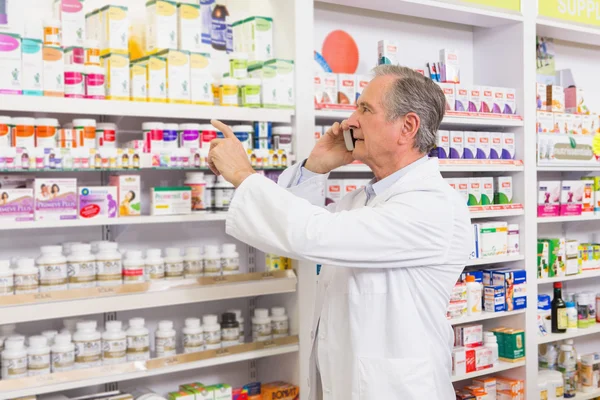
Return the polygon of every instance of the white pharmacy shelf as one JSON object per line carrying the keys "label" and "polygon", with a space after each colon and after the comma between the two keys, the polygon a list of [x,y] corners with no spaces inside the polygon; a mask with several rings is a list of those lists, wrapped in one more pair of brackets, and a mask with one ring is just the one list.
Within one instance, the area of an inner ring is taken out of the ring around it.
{"label": "white pharmacy shelf", "polygon": [[600,42],[600,29],[589,26],[567,23],[542,17],[538,17],[536,21],[536,31],[538,35],[575,43],[579,43],[597,46]]}
{"label": "white pharmacy shelf", "polygon": [[537,170],[541,172],[547,171],[554,172],[591,172],[600,171],[600,166],[568,166],[537,166]]}
{"label": "white pharmacy shelf", "polygon": [[526,310],[522,309],[520,310],[505,312],[495,312],[497,313],[489,312],[483,312],[478,315],[466,316],[461,318],[453,319],[449,320],[452,325],[459,325],[473,323],[493,319],[503,318],[516,315],[525,314]]}
{"label": "white pharmacy shelf", "polygon": [[518,254],[520,255],[503,256],[491,257],[476,259],[469,260],[465,266],[473,266],[493,264],[513,262],[522,260],[526,259],[524,255]]}
{"label": "white pharmacy shelf", "polygon": [[472,219],[485,218],[504,217],[508,217],[519,216],[524,215],[524,209],[509,209],[501,210],[479,211],[471,211],[470,215]]}
{"label": "white pharmacy shelf", "polygon": [[563,282],[567,281],[584,279],[591,278],[600,277],[600,269],[597,270],[585,271],[579,274],[560,277],[543,278],[543,279],[538,278],[537,280],[538,284],[545,284],[557,282]]}
{"label": "white pharmacy shelf", "polygon": [[0,112],[19,112],[53,114],[98,115],[128,117],[163,118],[194,120],[204,120],[217,119],[225,121],[268,121],[282,123],[290,123],[295,111],[291,109],[278,109],[256,108],[209,106],[195,105],[122,101],[62,98],[38,96],[0,95]]}
{"label": "white pharmacy shelf", "polygon": [[512,362],[514,363],[509,362],[499,361],[498,365],[494,367],[485,369],[478,371],[456,376],[452,376],[452,382],[457,382],[466,380],[471,379],[482,376],[489,375],[509,370],[525,366],[526,362],[524,361]]}
{"label": "white pharmacy shelf", "polygon": [[[440,172],[520,172],[524,171],[524,165],[515,165],[500,163],[495,164],[489,163],[483,163],[479,164],[475,163],[464,163],[466,164],[457,163],[453,164],[446,163],[438,165]],[[373,173],[367,165],[360,163],[350,164],[333,170],[332,172],[347,173],[354,173],[358,172],[363,173]]]}
{"label": "white pharmacy shelf", "polygon": [[600,333],[600,323],[596,323],[596,324],[590,327],[582,329],[578,329],[574,332],[558,333],[550,333],[545,336],[538,336],[538,344],[550,343],[551,342],[561,341],[567,339],[571,339],[584,336],[592,335]]}
{"label": "white pharmacy shelf", "polygon": [[285,354],[299,352],[298,336],[291,336],[267,342],[248,343],[218,350],[206,351],[197,353],[181,354],[173,357],[121,364],[57,373],[47,375],[11,380],[0,380],[0,399],[18,398],[75,389],[108,383],[125,381],[184,371],[188,371]]}
{"label": "white pharmacy shelf", "polygon": [[8,221],[0,225],[0,230],[16,230],[31,229],[54,228],[86,227],[93,226],[118,225],[156,224],[167,223],[203,222],[214,221],[225,221],[227,213],[222,212],[217,213],[209,213],[167,216],[149,216],[147,215],[135,217],[106,218],[88,219],[58,220],[28,221],[15,222],[13,221]]}
{"label": "white pharmacy shelf", "polygon": [[598,397],[600,397],[600,390],[595,390],[592,392],[585,393],[583,392],[577,392],[575,397],[571,399],[576,400],[589,400],[594,399]]}
{"label": "white pharmacy shelf", "polygon": [[542,217],[538,217],[537,220],[538,224],[545,223],[553,223],[574,222],[591,221],[600,220],[600,215],[590,214],[589,215],[569,216]]}
{"label": "white pharmacy shelf", "polygon": [[291,269],[282,271],[260,272],[254,273],[172,281],[162,281],[110,287],[100,287],[23,295],[5,296],[0,298],[0,322],[5,323],[16,323],[39,320],[131,310],[240,298],[297,292],[297,277]]}

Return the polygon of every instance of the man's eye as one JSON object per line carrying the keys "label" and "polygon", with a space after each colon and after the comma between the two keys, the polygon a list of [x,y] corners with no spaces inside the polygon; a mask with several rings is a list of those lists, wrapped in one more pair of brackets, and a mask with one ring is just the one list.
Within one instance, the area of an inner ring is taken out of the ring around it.
{"label": "man's eye", "polygon": [[363,112],[365,112],[369,111],[367,107],[365,106],[361,106]]}

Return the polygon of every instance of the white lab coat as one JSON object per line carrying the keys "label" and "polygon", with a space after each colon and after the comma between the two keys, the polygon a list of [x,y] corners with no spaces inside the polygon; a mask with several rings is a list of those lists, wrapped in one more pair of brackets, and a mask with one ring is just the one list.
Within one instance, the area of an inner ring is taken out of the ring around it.
{"label": "white lab coat", "polygon": [[[327,209],[315,205],[323,204],[327,176],[317,176],[287,190],[300,165],[287,169],[280,178],[279,185],[259,175],[250,176],[236,191],[226,222],[227,233],[261,250],[322,264],[311,331],[312,343],[311,368],[316,368],[315,351],[317,347],[323,399],[380,400],[450,400],[455,398],[451,380],[451,354],[453,331],[445,316],[450,293],[468,259],[473,242],[468,209],[460,195],[444,182],[440,174],[437,159],[431,159],[411,169],[394,184],[365,205],[365,190],[355,190]],[[316,382],[309,382],[312,400],[317,400]],[[316,347],[314,339],[316,331],[319,341]]]}

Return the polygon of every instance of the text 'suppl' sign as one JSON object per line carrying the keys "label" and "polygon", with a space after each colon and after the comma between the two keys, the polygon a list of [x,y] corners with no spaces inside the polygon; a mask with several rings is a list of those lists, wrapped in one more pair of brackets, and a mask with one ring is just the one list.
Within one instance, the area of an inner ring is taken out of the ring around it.
{"label": "text 'suppl' sign", "polygon": [[[521,0],[462,0],[463,2],[477,4],[496,8],[509,10],[514,11],[520,11],[520,4]],[[541,3],[547,0],[539,0]]]}
{"label": "text 'suppl' sign", "polygon": [[549,17],[577,23],[600,26],[600,1],[596,0],[538,0],[538,14],[541,16]]}

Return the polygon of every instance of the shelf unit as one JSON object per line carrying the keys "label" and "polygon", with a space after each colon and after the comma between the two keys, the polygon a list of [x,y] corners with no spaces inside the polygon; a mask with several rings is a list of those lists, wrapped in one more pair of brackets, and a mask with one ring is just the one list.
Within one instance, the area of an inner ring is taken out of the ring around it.
{"label": "shelf unit", "polygon": [[572,339],[585,336],[591,335],[595,335],[600,333],[600,323],[594,324],[594,326],[578,330],[573,332],[559,333],[550,333],[547,335],[542,337],[538,336],[538,343],[541,344],[559,341],[562,341],[568,339]]}
{"label": "shelf unit", "polygon": [[[448,172],[508,172],[524,172],[524,165],[517,165],[502,163],[461,163],[459,162],[455,163],[449,162],[447,163],[440,163],[439,168],[441,173]],[[360,163],[353,163],[336,169],[331,172],[338,173],[373,173],[367,165]]]}
{"label": "shelf unit", "polygon": [[524,260],[526,255],[520,254],[519,255],[515,255],[501,256],[491,257],[476,259],[469,260],[466,265],[469,266],[490,265],[493,264],[506,263]]}
{"label": "shelf unit", "polygon": [[600,220],[600,215],[589,214],[591,215],[570,216],[566,216],[544,217],[537,217],[537,221],[539,224],[552,223],[565,223],[572,222],[593,221]]}
{"label": "shelf unit", "polygon": [[453,319],[449,320],[452,325],[456,325],[469,324],[494,319],[498,319],[512,316],[517,315],[525,314],[526,310],[522,309],[520,310],[494,313],[490,312],[483,312],[478,315],[470,316],[466,316],[461,318]]}
{"label": "shelf unit", "polygon": [[585,393],[581,392],[577,392],[576,396],[572,399],[577,400],[589,400],[594,399],[600,396],[600,390],[594,390],[596,391]]}
{"label": "shelf unit", "polygon": [[499,361],[498,365],[491,368],[481,370],[463,375],[457,376],[452,376],[452,382],[458,382],[467,380],[487,375],[492,375],[497,373],[514,369],[525,366],[527,361],[509,362]]}
{"label": "shelf unit", "polygon": [[585,271],[580,274],[566,276],[562,277],[540,278],[537,279],[537,283],[540,285],[543,284],[547,284],[557,282],[562,282],[594,278],[600,277],[600,268],[599,270]]}

